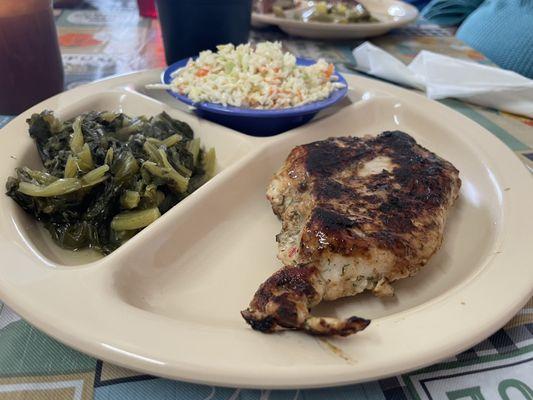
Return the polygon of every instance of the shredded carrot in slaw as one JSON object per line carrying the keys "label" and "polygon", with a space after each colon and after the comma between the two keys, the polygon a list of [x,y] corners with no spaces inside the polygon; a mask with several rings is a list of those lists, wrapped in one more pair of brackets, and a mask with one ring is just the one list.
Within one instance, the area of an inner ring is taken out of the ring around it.
{"label": "shredded carrot in slaw", "polygon": [[322,59],[309,66],[299,65],[295,56],[282,50],[281,42],[262,42],[252,46],[248,44],[236,46],[230,44],[217,46],[217,52],[204,51],[194,60],[190,59],[186,66],[174,72],[172,76],[171,89],[189,97],[194,102],[208,102],[247,108],[268,109],[294,107],[321,100],[330,96],[332,92],[346,86],[333,80],[334,66]]}

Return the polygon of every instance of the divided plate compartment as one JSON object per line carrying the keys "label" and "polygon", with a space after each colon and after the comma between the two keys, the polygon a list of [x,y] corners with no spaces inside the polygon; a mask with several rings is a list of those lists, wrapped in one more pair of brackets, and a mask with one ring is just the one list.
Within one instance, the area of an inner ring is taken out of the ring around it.
{"label": "divided plate compartment", "polygon": [[[382,90],[385,86],[358,77],[349,93],[349,101],[304,126],[271,138],[251,137],[197,118],[168,94],[144,89],[144,85],[157,80],[156,72],[144,72],[98,83],[96,92],[81,87],[47,102],[62,120],[90,110],[115,110],[131,115],[154,115],[164,110],[173,117],[189,123],[205,147],[216,147],[218,175],[111,254],[102,258],[90,252],[74,253],[59,249],[41,228],[7,196],[0,196],[0,250],[9,263],[10,285],[19,285],[23,292],[12,302],[14,308],[43,330],[82,350],[128,367],[174,378],[227,385],[274,387],[319,386],[354,382],[395,373],[434,361],[459,348],[453,340],[430,357],[426,350],[433,338],[420,338],[420,357],[413,357],[412,329],[427,329],[418,317],[426,309],[439,307],[484,272],[499,249],[507,206],[502,189],[505,185],[485,152],[457,133],[442,106],[428,101],[422,113],[415,100]],[[281,227],[264,194],[269,181],[294,146],[333,136],[377,135],[383,131],[399,129],[410,134],[421,144],[457,166],[462,180],[461,194],[449,217],[442,247],[417,276],[394,283],[396,294],[392,299],[378,299],[368,293],[319,305],[315,314],[346,317],[356,315],[374,320],[367,330],[351,337],[323,340],[297,333],[265,335],[250,330],[240,315],[261,283],[280,267],[275,238]],[[11,157],[0,158],[0,181],[5,182],[17,166],[39,167],[37,152],[21,116],[6,127],[0,136],[0,148],[8,146]],[[460,331],[453,320],[431,320],[431,329],[443,329],[452,335]],[[389,351],[386,369],[384,356],[376,357],[377,348]],[[40,104],[25,114],[42,111]],[[458,300],[452,307],[460,311],[462,306]],[[412,326],[402,324],[412,316]],[[55,323],[62,318],[62,327]]]}
{"label": "divided plate compartment", "polygon": [[[61,120],[69,119],[88,111],[119,111],[131,116],[146,115],[155,115],[163,111],[167,112],[172,116],[188,123],[206,148],[214,147],[217,152],[217,174],[229,167],[249,153],[253,147],[252,139],[235,132],[199,119],[188,113],[170,108],[161,102],[152,99],[142,94],[131,87],[126,86],[119,88],[111,88],[100,93],[88,96],[53,112]],[[50,264],[69,266],[85,264],[102,258],[98,251],[84,250],[75,252],[63,249],[53,243],[49,234],[42,226],[24,213],[13,201],[2,198],[6,205],[7,214],[13,215],[15,219],[15,224],[24,242],[30,244],[29,248]],[[43,168],[34,142],[29,136],[27,124],[19,120],[17,126],[20,133],[16,141],[17,148],[13,149],[10,160],[2,160],[2,169],[3,181],[7,181],[7,176],[14,175],[15,166],[27,166],[38,169]]]}

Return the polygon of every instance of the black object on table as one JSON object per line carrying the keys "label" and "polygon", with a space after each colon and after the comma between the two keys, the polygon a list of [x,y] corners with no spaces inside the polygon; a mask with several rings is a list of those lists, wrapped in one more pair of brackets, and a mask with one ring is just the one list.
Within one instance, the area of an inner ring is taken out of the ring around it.
{"label": "black object on table", "polygon": [[171,64],[181,59],[196,55],[203,50],[209,49],[214,50],[216,45],[229,43],[238,44],[247,42],[251,23],[251,0],[157,0],[157,6],[161,27],[167,64]]}

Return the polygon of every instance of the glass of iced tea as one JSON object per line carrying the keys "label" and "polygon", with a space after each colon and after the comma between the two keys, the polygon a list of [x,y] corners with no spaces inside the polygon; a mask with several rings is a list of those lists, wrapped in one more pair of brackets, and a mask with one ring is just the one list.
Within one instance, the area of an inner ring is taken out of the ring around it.
{"label": "glass of iced tea", "polygon": [[52,0],[0,0],[0,114],[9,115],[16,115],[39,102],[62,91],[64,82],[62,61],[58,41],[52,7]]}

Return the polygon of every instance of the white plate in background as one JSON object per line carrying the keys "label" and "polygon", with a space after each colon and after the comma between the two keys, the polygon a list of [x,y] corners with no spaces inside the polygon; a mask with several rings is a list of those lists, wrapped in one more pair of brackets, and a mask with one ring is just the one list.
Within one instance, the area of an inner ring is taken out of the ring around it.
{"label": "white plate in background", "polygon": [[284,18],[278,17],[272,13],[266,14],[256,13],[252,13],[252,24],[257,27],[269,25],[276,25],[283,31],[292,35],[315,39],[351,39],[371,37],[381,35],[393,29],[407,25],[416,19],[418,15],[418,10],[413,6],[407,3],[396,0],[362,0],[360,1],[379,22],[372,22],[350,23],[345,24],[321,22],[307,22],[290,18],[291,10],[287,10],[288,18]]}

